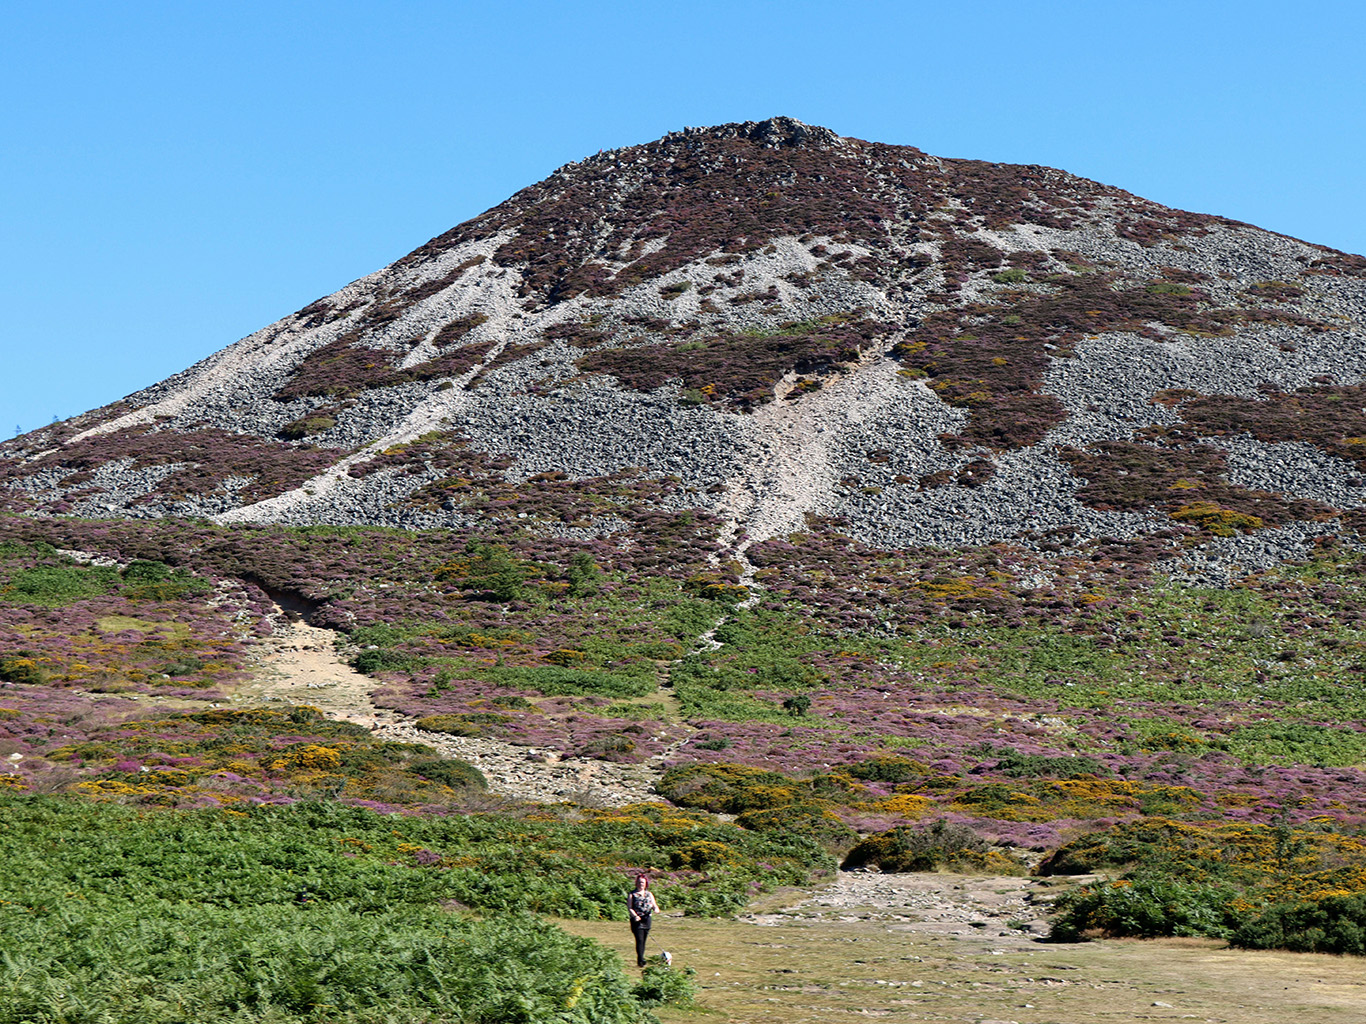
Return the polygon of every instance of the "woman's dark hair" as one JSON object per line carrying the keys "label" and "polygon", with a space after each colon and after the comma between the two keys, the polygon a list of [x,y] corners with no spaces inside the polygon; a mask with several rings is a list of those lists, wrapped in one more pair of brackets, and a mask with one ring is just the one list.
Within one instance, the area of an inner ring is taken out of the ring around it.
{"label": "woman's dark hair", "polygon": [[644,873],[640,873],[635,878],[635,883],[637,883],[643,879],[645,882],[645,887],[648,891],[650,881],[649,877]]}

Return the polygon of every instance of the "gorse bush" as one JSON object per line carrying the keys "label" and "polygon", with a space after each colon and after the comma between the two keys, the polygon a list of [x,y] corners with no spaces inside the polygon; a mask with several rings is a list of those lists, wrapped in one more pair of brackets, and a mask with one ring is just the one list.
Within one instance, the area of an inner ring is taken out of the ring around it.
{"label": "gorse bush", "polygon": [[1055,902],[1056,917],[1052,923],[1051,937],[1059,941],[1075,941],[1089,932],[1113,936],[1151,937],[1166,936],[1196,936],[1227,937],[1233,919],[1228,904],[1237,891],[1230,886],[1187,882],[1159,877],[1137,877],[1087,886],[1064,895]]}
{"label": "gorse bush", "polygon": [[1008,874],[1024,874],[1025,865],[1005,852],[994,848],[968,827],[940,820],[924,826],[902,826],[866,838],[851,849],[841,866],[845,870],[872,865],[886,872],[933,871],[942,868]]}
{"label": "gorse bush", "polygon": [[699,808],[716,813],[740,814],[748,811],[766,810],[794,803],[808,790],[801,782],[783,774],[742,765],[701,763],[675,766],[667,770],[657,784],[657,790],[668,799],[682,806]]}
{"label": "gorse bush", "polygon": [[39,666],[32,652],[28,651],[19,651],[0,659],[0,681],[37,685],[45,681],[46,675]]}
{"label": "gorse bush", "polygon": [[1079,873],[1107,867],[1129,867],[1121,879],[1085,886],[1058,899],[1052,935],[1065,942],[1093,934],[1124,936],[1201,935],[1228,939],[1236,946],[1366,954],[1366,841],[1322,828],[1242,825],[1197,825],[1155,819],[1115,827],[1063,847],[1041,865],[1043,873]]}

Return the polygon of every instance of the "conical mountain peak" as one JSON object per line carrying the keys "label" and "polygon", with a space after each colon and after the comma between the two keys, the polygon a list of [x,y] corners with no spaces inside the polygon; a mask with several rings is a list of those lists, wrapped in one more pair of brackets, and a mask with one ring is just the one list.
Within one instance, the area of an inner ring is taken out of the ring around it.
{"label": "conical mountain peak", "polygon": [[555,533],[609,533],[632,516],[688,508],[732,522],[735,535],[779,537],[817,518],[877,547],[1048,537],[1193,538],[1242,563],[1295,550],[1362,507],[1362,397],[1366,261],[1211,215],[1182,212],[1055,169],[932,157],[915,148],[855,140],[785,117],[684,130],[567,165],[395,262],[122,402],[15,440],[1,448],[8,506],[35,514],[212,516],[227,521],[451,526],[489,520]]}

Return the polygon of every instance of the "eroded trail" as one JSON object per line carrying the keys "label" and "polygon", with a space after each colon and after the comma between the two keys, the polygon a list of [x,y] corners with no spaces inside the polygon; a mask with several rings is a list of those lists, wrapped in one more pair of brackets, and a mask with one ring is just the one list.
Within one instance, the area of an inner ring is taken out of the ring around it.
{"label": "eroded trail", "polygon": [[843,457],[838,424],[860,424],[882,405],[894,400],[895,390],[911,386],[896,376],[897,364],[879,353],[846,374],[834,377],[819,390],[802,396],[799,402],[785,400],[797,381],[794,373],[778,385],[776,400],[759,407],[751,415],[755,450],[742,475],[727,481],[727,490],[716,510],[731,524],[729,541],[743,531],[746,537],[738,544],[741,554],[750,543],[805,529],[805,516],[830,504]]}
{"label": "eroded trail", "polygon": [[623,765],[591,759],[563,757],[552,749],[520,746],[492,739],[457,737],[424,731],[400,713],[374,706],[371,695],[382,683],[353,669],[338,655],[335,633],[299,621],[278,626],[275,635],[258,646],[254,680],[238,689],[231,699],[236,704],[257,704],[277,701],[314,706],[330,718],[354,722],[389,740],[426,744],[446,757],[463,759],[483,771],[493,792],[520,800],[554,802],[569,800],[589,806],[616,806],[657,799],[653,786],[661,773],[668,750],[639,765]]}

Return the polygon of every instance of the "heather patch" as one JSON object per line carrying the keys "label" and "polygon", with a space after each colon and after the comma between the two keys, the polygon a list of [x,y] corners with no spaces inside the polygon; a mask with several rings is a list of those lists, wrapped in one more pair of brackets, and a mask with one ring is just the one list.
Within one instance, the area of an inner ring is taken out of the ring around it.
{"label": "heather patch", "polygon": [[[130,459],[129,468],[162,467],[169,469],[140,501],[144,503],[157,499],[176,501],[227,493],[224,489],[231,482],[236,503],[249,503],[292,490],[345,455],[346,450],[317,448],[304,444],[287,444],[276,440],[210,428],[194,430],[157,430],[146,427],[132,427],[75,441],[45,455],[34,462],[6,465],[0,472],[10,479],[45,470],[62,472],[64,488],[79,488],[90,481],[94,471],[106,463]],[[70,495],[50,507],[53,512],[69,511]],[[100,493],[99,487],[82,488],[80,497]]]}
{"label": "heather patch", "polygon": [[[358,479],[386,470],[405,476],[438,477],[409,493],[404,503],[417,509],[469,512],[490,524],[499,520],[516,523],[524,529],[550,523],[586,529],[603,517],[653,525],[666,544],[671,530],[664,527],[670,515],[658,507],[682,491],[679,478],[646,476],[638,467],[628,467],[608,475],[575,479],[560,471],[541,472],[523,480],[508,480],[506,473],[514,464],[512,455],[484,453],[470,447],[470,439],[437,431],[383,451],[350,467],[349,474]],[[677,518],[678,525],[685,526],[705,519],[690,511]]]}
{"label": "heather patch", "polygon": [[482,316],[469,316],[443,326],[432,341],[439,352],[433,358],[406,368],[398,368],[395,359],[403,354],[389,349],[377,349],[361,344],[364,332],[352,331],[310,353],[294,370],[289,379],[273,396],[282,402],[305,397],[345,398],[367,390],[462,375],[478,365],[493,345],[494,341],[455,343],[486,318]]}
{"label": "heather patch", "polygon": [[[889,325],[872,322],[853,313],[830,316],[807,323],[785,323],[771,332],[701,336],[670,344],[598,349],[577,360],[584,371],[609,373],[631,389],[651,392],[676,379],[692,402],[745,411],[773,400],[775,384],[789,373],[819,376],[858,360],[862,352],[890,330]],[[820,386],[817,381],[808,381],[806,391]]]}
{"label": "heather patch", "polygon": [[[1214,307],[1207,294],[1187,285],[1162,281],[1141,285],[1128,284],[1108,272],[1050,274],[1043,279],[1049,292],[1006,292],[996,302],[973,304],[932,313],[893,350],[910,371],[930,377],[932,387],[944,401],[972,412],[959,443],[1009,449],[1035,444],[1066,415],[1057,398],[1041,393],[1049,359],[1069,357],[1082,337],[1123,330],[1161,340],[1163,327],[1196,336],[1228,334],[1241,320],[1280,316],[1276,313]],[[999,251],[992,259],[980,254],[988,248],[979,244],[970,253],[954,249],[947,274],[952,278],[954,266],[991,268],[999,263]]]}
{"label": "heather patch", "polygon": [[85,739],[44,751],[47,761],[81,768],[75,791],[93,798],[181,806],[283,798],[300,799],[376,800],[389,805],[417,805],[450,801],[453,792],[446,782],[405,770],[411,760],[431,757],[431,751],[416,745],[377,741],[364,727],[323,719],[314,708],[298,707],[275,710],[216,709],[151,719],[140,718],[86,730]]}
{"label": "heather patch", "polygon": [[1086,483],[1076,492],[1079,500],[1100,510],[1143,511],[1156,506],[1178,521],[1216,536],[1229,536],[1297,520],[1329,520],[1337,510],[1311,499],[1290,499],[1278,494],[1241,487],[1228,482],[1226,455],[1220,450],[1203,444],[1163,445],[1121,441],[1096,442],[1084,449],[1066,448],[1060,455]]}
{"label": "heather patch", "polygon": [[1334,456],[1366,469],[1366,386],[1313,386],[1287,393],[1268,387],[1260,400],[1226,395],[1205,395],[1173,396],[1186,426],[1182,432],[1205,436],[1248,434],[1264,442],[1305,441]]}

